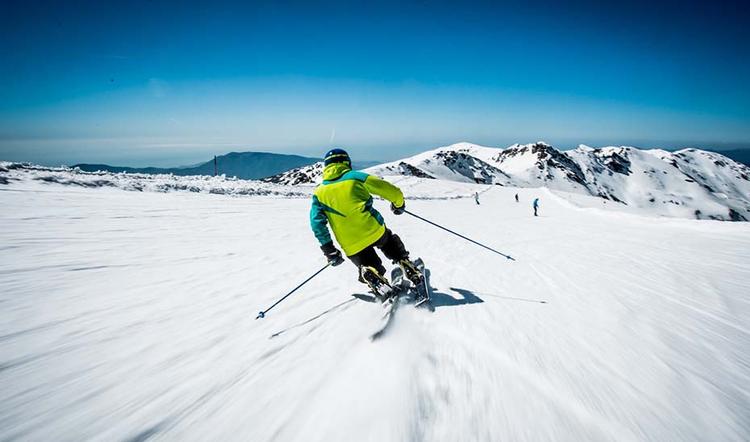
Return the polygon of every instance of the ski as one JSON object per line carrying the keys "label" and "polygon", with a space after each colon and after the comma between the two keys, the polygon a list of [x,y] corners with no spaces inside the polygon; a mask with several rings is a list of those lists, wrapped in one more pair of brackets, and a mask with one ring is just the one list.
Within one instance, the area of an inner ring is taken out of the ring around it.
{"label": "ski", "polygon": [[380,327],[370,336],[371,341],[377,340],[385,334],[393,322],[395,317],[395,313],[402,301],[402,295],[406,292],[405,282],[401,268],[397,267],[392,270],[391,275],[391,282],[390,284],[393,289],[392,295],[383,301],[383,306],[385,310],[381,319]]}
{"label": "ski", "polygon": [[435,309],[431,302],[431,290],[429,282],[429,270],[425,270],[423,259],[419,258],[413,262],[419,272],[419,276],[416,281],[413,281],[416,293],[414,306],[417,308],[425,308],[433,312]]}

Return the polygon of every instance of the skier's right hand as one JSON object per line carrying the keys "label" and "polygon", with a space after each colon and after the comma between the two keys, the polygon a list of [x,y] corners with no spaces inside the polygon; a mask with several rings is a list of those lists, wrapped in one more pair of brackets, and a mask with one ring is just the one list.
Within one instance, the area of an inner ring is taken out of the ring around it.
{"label": "skier's right hand", "polygon": [[333,245],[333,242],[329,242],[329,243],[322,245],[321,248],[330,265],[333,266],[337,266],[344,262],[341,252]]}
{"label": "skier's right hand", "polygon": [[400,215],[404,213],[405,209],[405,202],[404,202],[401,207],[396,207],[392,202],[390,207],[392,212],[396,215]]}

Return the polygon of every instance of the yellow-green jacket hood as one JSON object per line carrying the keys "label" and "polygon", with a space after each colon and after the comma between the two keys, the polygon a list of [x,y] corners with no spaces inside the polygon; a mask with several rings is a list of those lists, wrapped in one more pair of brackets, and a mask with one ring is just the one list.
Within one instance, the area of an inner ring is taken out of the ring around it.
{"label": "yellow-green jacket hood", "polygon": [[351,168],[348,164],[344,163],[333,163],[326,166],[323,171],[323,180],[326,181],[334,180],[340,177],[345,173],[351,170]]}

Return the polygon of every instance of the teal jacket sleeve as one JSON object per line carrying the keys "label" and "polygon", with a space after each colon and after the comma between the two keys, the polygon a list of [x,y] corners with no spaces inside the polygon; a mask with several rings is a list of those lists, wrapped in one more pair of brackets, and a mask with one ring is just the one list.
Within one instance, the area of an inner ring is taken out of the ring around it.
{"label": "teal jacket sleeve", "polygon": [[312,204],[310,212],[310,219],[311,227],[315,236],[322,245],[332,242],[329,230],[327,225],[328,221],[322,205],[318,200],[316,196],[312,196]]}

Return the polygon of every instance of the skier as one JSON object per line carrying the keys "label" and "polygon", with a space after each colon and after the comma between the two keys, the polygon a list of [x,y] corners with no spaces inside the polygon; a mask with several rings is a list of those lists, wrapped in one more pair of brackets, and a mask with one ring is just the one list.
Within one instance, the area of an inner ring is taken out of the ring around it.
{"label": "skier", "polygon": [[539,202],[539,198],[535,198],[533,202],[533,204],[534,216],[538,216],[537,209],[538,211]]}
{"label": "skier", "polygon": [[515,200],[518,204],[519,201],[519,197],[517,192],[515,195]]}
{"label": "skier", "polygon": [[341,253],[334,245],[327,225],[329,223],[336,239],[346,255],[359,268],[359,281],[367,284],[374,294],[384,299],[393,295],[385,275],[386,271],[374,248],[379,248],[384,255],[402,268],[406,277],[416,284],[422,279],[422,274],[409,259],[409,254],[399,236],[386,227],[383,217],[373,206],[372,194],[382,197],[391,203],[390,208],[395,215],[401,215],[406,209],[402,191],[392,184],[378,177],[359,171],[352,170],[350,156],[342,149],[331,149],[324,157],[323,181],[313,192],[310,220],[313,232],[321,245],[321,249],[331,265],[335,267],[344,261]]}
{"label": "skier", "polygon": [[475,192],[475,196],[474,194],[476,204],[478,205],[480,204],[479,200],[479,196],[478,192]]}

